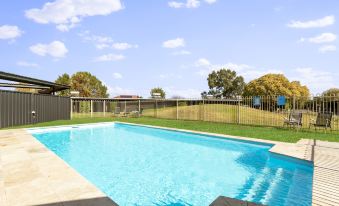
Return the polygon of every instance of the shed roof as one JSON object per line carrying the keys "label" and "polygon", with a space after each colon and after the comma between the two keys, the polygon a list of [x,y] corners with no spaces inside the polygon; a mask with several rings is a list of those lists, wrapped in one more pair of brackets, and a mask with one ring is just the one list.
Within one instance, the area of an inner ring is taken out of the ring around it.
{"label": "shed roof", "polygon": [[[20,82],[18,83],[20,84],[6,83],[2,83],[1,86],[9,87],[24,88],[40,88],[39,93],[44,94],[50,94],[59,91],[70,89],[70,86],[59,84],[52,82],[47,81],[29,77],[19,75],[0,71],[0,79],[9,81]],[[25,85],[19,83],[23,83],[27,84],[29,85]]]}

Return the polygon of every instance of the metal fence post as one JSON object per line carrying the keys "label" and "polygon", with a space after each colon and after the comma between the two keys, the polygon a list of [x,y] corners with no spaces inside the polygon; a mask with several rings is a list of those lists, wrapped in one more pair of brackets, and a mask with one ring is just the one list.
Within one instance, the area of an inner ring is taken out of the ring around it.
{"label": "metal fence post", "polygon": [[139,98],[138,103],[138,110],[140,116],[141,108],[141,102]]}
{"label": "metal fence post", "polygon": [[176,103],[176,120],[180,119],[179,118],[179,110],[178,105],[179,107],[178,103],[179,103],[177,98]]}
{"label": "metal fence post", "polygon": [[71,97],[70,99],[70,119],[72,119],[73,115],[73,101]]}
{"label": "metal fence post", "polygon": [[103,112],[105,118],[106,112],[106,101],[104,99],[103,104]]}
{"label": "metal fence post", "polygon": [[35,124],[35,117],[34,119],[32,113],[34,110],[34,102],[35,104],[34,99],[34,94],[32,93],[30,94],[31,104],[31,111],[29,113],[32,125],[33,124]]}
{"label": "metal fence post", "polygon": [[240,124],[240,96],[237,97],[238,103],[238,108],[237,111],[238,109],[237,114],[237,123]]}
{"label": "metal fence post", "polygon": [[203,108],[203,113],[202,118],[203,116],[202,120],[205,121],[205,101],[204,98],[202,102],[203,106],[202,104]]}
{"label": "metal fence post", "polygon": [[155,116],[157,119],[158,115],[158,107],[157,100],[155,100]]}
{"label": "metal fence post", "polygon": [[93,100],[90,100],[90,105],[91,113],[91,117],[93,117]]}

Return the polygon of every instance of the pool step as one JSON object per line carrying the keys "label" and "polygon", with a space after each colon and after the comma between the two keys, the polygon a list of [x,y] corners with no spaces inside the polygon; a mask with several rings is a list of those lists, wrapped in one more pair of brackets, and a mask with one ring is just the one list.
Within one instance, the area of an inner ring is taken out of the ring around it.
{"label": "pool step", "polygon": [[268,175],[270,171],[271,170],[267,167],[265,167],[262,171],[258,178],[253,182],[252,186],[248,191],[244,198],[242,198],[243,200],[248,201],[253,201],[254,198],[257,194],[260,189],[261,191],[261,188],[264,183],[265,182]]}
{"label": "pool step", "polygon": [[247,201],[261,202],[262,203],[267,204],[272,196],[276,187],[279,183],[280,180],[283,175],[283,170],[280,168],[278,168],[273,176],[270,176],[271,169],[267,167],[265,167],[260,174],[257,179],[253,181],[252,186],[248,191],[246,195],[245,193],[243,198],[240,199]]}
{"label": "pool step", "polygon": [[265,204],[267,204],[270,199],[273,195],[272,195],[276,187],[279,183],[283,174],[283,170],[282,168],[278,168],[273,179],[269,185],[268,189],[267,189],[265,194],[263,198],[259,201]]}

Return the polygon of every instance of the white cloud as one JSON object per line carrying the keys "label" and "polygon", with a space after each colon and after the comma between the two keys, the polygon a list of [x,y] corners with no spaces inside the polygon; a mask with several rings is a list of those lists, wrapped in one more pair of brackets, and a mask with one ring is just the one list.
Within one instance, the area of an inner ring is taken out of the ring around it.
{"label": "white cloud", "polygon": [[[168,6],[172,8],[177,8],[175,9],[184,8],[196,8],[200,7],[202,0],[186,0],[186,2],[184,2],[172,1],[168,2]],[[218,1],[216,0],[204,0],[204,2],[210,5],[215,3]]]}
{"label": "white cloud", "polygon": [[[168,1],[168,6],[172,8],[198,8],[200,5],[201,4],[199,0],[186,0],[185,4],[184,2],[173,1],[169,2]],[[206,0],[206,2],[209,1],[214,1],[212,0]]]}
{"label": "white cloud", "polygon": [[57,28],[61,31],[67,31],[75,26],[82,21],[83,18],[92,16],[101,15],[107,15],[120,10],[124,8],[120,0],[57,0],[53,2],[48,2],[43,5],[41,9],[35,8],[25,11],[26,17],[38,23],[43,24],[56,24]]}
{"label": "white cloud", "polygon": [[137,48],[140,47],[136,44],[131,44],[124,42],[115,42],[111,37],[107,36],[96,35],[92,35],[90,31],[85,31],[78,34],[82,39],[84,41],[88,42],[92,42],[96,48],[100,50],[108,48],[111,48],[119,50],[124,50],[133,48]]}
{"label": "white cloud", "polygon": [[119,50],[124,50],[132,48],[138,48],[138,45],[134,45],[127,43],[114,43],[112,46],[112,48]]}
{"label": "white cloud", "polygon": [[173,48],[184,47],[185,45],[185,40],[182,38],[175,38],[177,39],[168,40],[164,42],[163,43],[163,47],[166,48]]}
{"label": "white cloud", "polygon": [[102,49],[109,48],[113,42],[114,42],[112,38],[107,36],[94,35],[93,36],[89,30],[82,32],[78,34],[82,39],[83,41],[92,42],[96,48],[101,50]]}
{"label": "white cloud", "polygon": [[30,51],[38,55],[43,56],[49,55],[56,58],[63,58],[68,53],[68,49],[66,47],[63,42],[58,41],[54,41],[49,44],[44,44],[38,43],[40,44],[33,45],[28,49],[32,50]]}
{"label": "white cloud", "polygon": [[208,59],[204,58],[202,58],[198,59],[195,63],[195,66],[198,67],[207,67],[211,65],[211,64]]}
{"label": "white cloud", "polygon": [[95,61],[100,62],[117,61],[119,61],[125,59],[125,56],[120,54],[114,54],[110,53],[112,54],[107,54],[100,56],[96,58],[95,57]]}
{"label": "white cloud", "polygon": [[324,91],[329,88],[338,87],[338,83],[336,83],[335,78],[339,78],[337,74],[335,74],[328,72],[321,71],[310,67],[303,67],[301,68],[297,68],[295,69],[295,73],[293,75],[293,79],[301,82],[302,83],[300,84],[307,85],[311,92],[315,93],[319,93]]}
{"label": "white cloud", "polygon": [[181,8],[185,6],[185,4],[181,2],[171,1],[173,2],[168,2],[168,6],[172,8]]}
{"label": "white cloud", "polygon": [[187,0],[186,5],[187,8],[198,8],[200,5],[200,1],[198,0]]}
{"label": "white cloud", "polygon": [[292,28],[302,29],[313,28],[317,28],[326,27],[334,24],[335,22],[335,18],[332,14],[331,16],[325,16],[324,18],[308,21],[292,21],[286,25],[289,27]]}
{"label": "white cloud", "polygon": [[190,55],[191,53],[191,52],[186,50],[182,50],[180,51],[176,51],[172,53],[171,54],[175,56],[184,55]]}
{"label": "white cloud", "polygon": [[6,40],[7,39],[14,39],[21,36],[23,33],[24,32],[20,30],[19,27],[15,26],[7,25],[2,25],[4,26],[0,26],[0,39]]}
{"label": "white cloud", "polygon": [[101,43],[97,44],[95,44],[95,47],[100,50],[107,48],[111,47],[110,46],[109,44]]}
{"label": "white cloud", "polygon": [[213,4],[217,2],[217,0],[205,0],[205,2],[209,4]]}
{"label": "white cloud", "polygon": [[115,72],[114,74],[113,72],[113,78],[116,79],[122,79],[123,77],[121,73],[119,73]]}
{"label": "white cloud", "polygon": [[319,52],[323,53],[336,51],[337,49],[338,48],[334,45],[325,45],[319,48]]}
{"label": "white cloud", "polygon": [[17,64],[17,66],[24,67],[29,67],[36,68],[40,66],[38,64],[25,61],[19,61],[15,64]]}
{"label": "white cloud", "polygon": [[314,43],[326,43],[335,41],[337,38],[337,36],[335,34],[331,33],[323,33],[318,36],[314,37],[308,39],[309,42]]}

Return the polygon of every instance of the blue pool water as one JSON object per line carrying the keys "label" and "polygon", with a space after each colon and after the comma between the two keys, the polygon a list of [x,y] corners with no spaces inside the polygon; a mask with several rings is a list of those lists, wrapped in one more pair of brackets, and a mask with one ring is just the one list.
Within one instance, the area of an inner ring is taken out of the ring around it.
{"label": "blue pool water", "polygon": [[289,205],[311,205],[311,194],[313,170],[313,166],[309,163],[268,153],[271,146],[256,143],[173,131],[121,124],[114,124],[91,125],[53,129],[30,130],[35,137],[120,205],[142,205],[175,206],[192,205],[201,206],[208,205],[220,195],[276,206]]}

